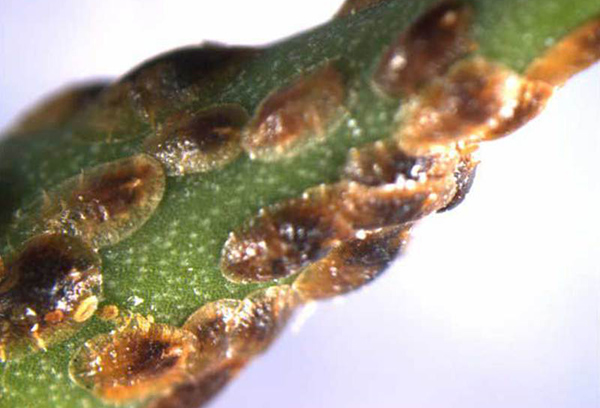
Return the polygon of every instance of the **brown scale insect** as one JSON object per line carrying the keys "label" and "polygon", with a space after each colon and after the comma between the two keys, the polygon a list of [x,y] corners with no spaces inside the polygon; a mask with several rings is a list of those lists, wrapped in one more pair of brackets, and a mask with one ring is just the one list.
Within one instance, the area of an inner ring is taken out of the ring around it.
{"label": "brown scale insect", "polygon": [[227,47],[209,43],[199,47],[183,48],[167,53],[139,66],[109,87],[100,95],[98,101],[80,114],[74,126],[75,133],[81,139],[91,141],[117,142],[148,135],[157,124],[169,115],[181,110],[186,105],[197,100],[217,79],[224,82],[233,79],[243,64],[261,53],[259,49],[243,47]]}
{"label": "brown scale insect", "polygon": [[224,46],[216,43],[206,43],[199,47],[182,48],[167,53],[141,65],[125,76],[121,82],[130,82],[134,84],[134,92],[132,96],[132,101],[140,113],[152,123],[169,113],[180,110],[181,106],[198,99],[204,92],[204,88],[208,88],[216,81],[226,82],[234,78],[245,63],[260,55],[262,51],[257,48],[235,46],[235,47]]}
{"label": "brown scale insect", "polygon": [[312,73],[295,79],[288,85],[273,92],[262,101],[248,127],[243,134],[242,145],[252,158],[270,161],[297,154],[300,146],[310,142],[322,140],[340,121],[345,112],[344,104],[345,96],[345,89],[342,77],[331,61]]}
{"label": "brown scale insect", "polygon": [[328,298],[357,289],[374,279],[391,263],[406,244],[411,227],[410,223],[399,226],[370,231],[359,231],[354,238],[343,242],[329,252],[327,256],[305,268],[294,282],[293,287],[304,300],[312,300]]}
{"label": "brown scale insect", "polygon": [[446,180],[449,192],[452,183],[448,181],[448,175],[453,173],[456,187],[453,198],[442,208],[436,211],[446,211],[457,206],[464,200],[473,183],[478,162],[471,155],[479,146],[473,145],[449,146],[446,152],[417,157],[407,155],[400,147],[398,141],[391,139],[385,139],[360,148],[351,150],[349,159],[344,170],[345,177],[361,184],[376,186],[390,183],[405,182],[422,183]]}
{"label": "brown scale insect", "polygon": [[384,94],[391,97],[399,97],[413,94],[422,86],[443,73],[455,62],[475,49],[475,43],[468,37],[472,12],[469,6],[456,1],[443,1],[422,16],[405,32],[400,35],[384,54],[376,69],[373,79],[374,86]]}
{"label": "brown scale insect", "polygon": [[289,200],[262,211],[247,227],[232,233],[224,246],[221,265],[224,276],[231,281],[243,283],[265,281],[288,276],[326,255],[329,250],[344,240],[351,239],[358,230],[379,228],[411,222],[445,206],[455,194],[456,186],[452,171],[444,176],[421,183],[410,180],[380,185],[372,187],[346,180],[332,185],[326,185],[308,190],[302,198]]}
{"label": "brown scale insect", "polygon": [[197,340],[193,334],[187,331],[166,325],[153,323],[137,315],[129,325],[107,334],[101,334],[84,343],[80,350],[74,354],[69,366],[69,374],[73,381],[106,401],[117,403],[140,399],[167,392],[175,385],[187,381],[200,359]]}
{"label": "brown scale insect", "polygon": [[242,308],[238,312],[236,325],[231,333],[231,354],[235,356],[251,358],[267,349],[285,326],[296,308],[300,303],[296,292],[289,285],[278,285],[264,289],[260,289],[250,294],[244,299]]}
{"label": "brown scale insect", "polygon": [[553,89],[544,82],[535,80],[529,80],[525,77],[521,77],[521,84],[519,93],[512,104],[508,101],[504,108],[499,111],[499,116],[491,121],[489,128],[485,135],[486,140],[490,140],[505,136],[515,131],[539,114],[544,108],[547,102],[553,93]]}
{"label": "brown scale insect", "polygon": [[150,403],[146,408],[197,408],[202,406],[231,381],[246,364],[246,359],[228,359],[222,361],[204,372],[196,378],[191,381],[177,385],[167,396],[158,399]]}
{"label": "brown scale insect", "polygon": [[195,335],[199,340],[199,348],[202,359],[206,361],[206,366],[212,365],[216,362],[227,358],[229,353],[231,340],[229,335],[234,329],[237,323],[236,317],[239,311],[243,306],[243,300],[223,299],[205,305],[192,314],[187,320],[182,327]]}
{"label": "brown scale insect", "polygon": [[151,407],[160,408],[172,407],[193,408],[206,401],[221,388],[253,357],[267,348],[287,322],[299,301],[297,294],[286,284],[256,291],[243,300],[223,299],[203,306],[189,317],[183,328],[194,334],[198,340],[202,362],[194,372],[190,380],[176,386],[170,393],[150,405]]}
{"label": "brown scale insect", "polygon": [[157,323],[137,315],[127,320],[124,326],[110,333],[98,335],[85,343],[72,359],[69,366],[70,377],[76,383],[106,401],[117,403],[143,399],[153,395],[165,395],[163,402],[202,398],[195,389],[215,386],[215,382],[222,374],[228,379],[251,358],[268,347],[285,324],[298,304],[299,298],[289,286],[276,286],[254,292],[243,300],[220,300],[203,306],[188,319],[181,329]]}
{"label": "brown scale insect", "polygon": [[149,138],[145,144],[146,151],[164,164],[168,176],[179,176],[208,171],[220,168],[234,159],[241,153],[240,138],[241,130],[248,120],[248,116],[245,110],[237,105],[223,105],[193,113],[183,112],[172,115],[158,128],[156,136]]}
{"label": "brown scale insect", "polygon": [[134,85],[128,82],[118,82],[105,88],[98,96],[94,102],[77,113],[73,120],[72,126],[75,137],[80,140],[94,142],[100,141],[110,143],[132,139],[149,134],[148,123],[133,103],[135,96]]}
{"label": "brown scale insect", "polygon": [[[445,152],[417,157],[407,155],[401,148],[397,140],[387,139],[356,149],[352,149],[343,173],[346,178],[365,185],[376,186],[390,183],[405,182],[418,182],[422,183],[448,180],[448,175],[453,173],[456,187],[453,197],[445,206],[437,211],[445,211],[455,207],[463,201],[471,187],[475,176],[475,172],[478,162],[472,157],[472,153],[478,149],[477,144],[468,144],[450,145]],[[448,192],[451,187],[452,182],[447,182]]]}
{"label": "brown scale insect", "polygon": [[80,110],[88,106],[95,101],[98,96],[108,85],[104,82],[97,82],[71,87],[49,97],[27,113],[9,133],[32,133],[48,129],[66,125]]}
{"label": "brown scale insect", "polygon": [[552,88],[543,82],[532,82],[503,67],[488,62],[482,58],[475,58],[457,63],[446,76],[435,79],[429,86],[424,89],[421,95],[410,103],[401,113],[403,124],[396,136],[405,152],[417,156],[439,151],[444,152],[452,142],[475,142],[492,139],[504,135],[506,131],[523,124],[539,113],[552,93]]}
{"label": "brown scale insect", "polygon": [[435,162],[435,158],[431,156],[415,157],[417,156],[409,156],[400,149],[396,141],[387,139],[389,140],[379,141],[367,147],[355,148],[351,149],[349,155],[349,159],[344,169],[344,176],[348,179],[369,186],[375,186],[390,183],[395,183],[400,177],[406,180],[412,180],[416,182],[425,177]]}
{"label": "brown scale insect", "polygon": [[190,316],[183,327],[196,335],[200,343],[200,350],[205,358],[211,359],[213,363],[227,358],[248,359],[267,348],[287,321],[298,304],[298,299],[295,292],[288,285],[280,285],[256,291],[243,300],[234,300],[226,299],[207,304]]}
{"label": "brown scale insect", "polygon": [[46,194],[41,205],[40,220],[43,229],[77,236],[90,243],[96,248],[116,243],[134,232],[147,221],[162,199],[165,186],[165,176],[162,166],[155,159],[142,154],[95,167],[62,183],[57,189]]}
{"label": "brown scale insect", "polygon": [[286,277],[316,259],[324,255],[326,248],[334,243],[341,227],[334,226],[332,216],[336,210],[332,195],[327,188],[318,200],[304,198],[287,201],[263,211],[251,221],[247,228],[231,233],[224,246],[221,261],[221,268],[226,278],[235,282],[244,282],[269,281],[273,279]]}
{"label": "brown scale insect", "polygon": [[26,242],[21,251],[8,262],[0,281],[0,359],[4,361],[18,356],[28,349],[45,349],[49,346],[70,336],[80,325],[94,314],[101,296],[102,277],[100,269],[100,260],[97,254],[79,239],[64,235],[46,234],[37,236]]}
{"label": "brown scale insect", "polygon": [[417,220],[445,205],[455,193],[455,181],[453,176],[449,175],[440,179],[433,179],[423,183],[417,183],[410,181],[382,185],[375,187],[367,187],[357,183],[349,182],[341,182],[338,186],[338,193],[340,197],[340,207],[341,215],[351,226],[353,232],[365,229],[374,229],[401,224]]}
{"label": "brown scale insect", "polygon": [[528,68],[526,72],[526,77],[535,80],[543,81],[554,86],[560,86],[568,79],[575,74],[590,66],[600,59],[600,18],[596,18],[583,26],[574,31],[549,50],[541,57],[535,60]]}
{"label": "brown scale insect", "polygon": [[343,171],[344,178],[368,186],[377,186],[396,183],[404,181],[423,182],[433,178],[442,178],[454,169],[457,163],[459,153],[454,149],[448,149],[445,153],[420,156],[410,156],[402,150],[397,140],[391,139],[385,139],[363,147],[351,149],[348,160]]}
{"label": "brown scale insect", "polygon": [[473,184],[479,162],[476,160],[470,155],[463,155],[459,164],[455,169],[454,174],[457,188],[452,200],[437,212],[442,212],[450,210],[456,207],[464,201]]}

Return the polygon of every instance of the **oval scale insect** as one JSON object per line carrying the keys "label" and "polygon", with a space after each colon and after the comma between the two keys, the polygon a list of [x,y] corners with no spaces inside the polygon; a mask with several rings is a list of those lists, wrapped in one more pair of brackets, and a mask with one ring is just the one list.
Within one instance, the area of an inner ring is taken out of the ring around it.
{"label": "oval scale insect", "polygon": [[94,314],[102,294],[102,275],[100,258],[89,246],[79,239],[60,234],[44,234],[36,236],[27,242],[18,254],[8,262],[0,283],[0,358],[4,361],[14,359],[30,350],[46,349],[69,336]]}

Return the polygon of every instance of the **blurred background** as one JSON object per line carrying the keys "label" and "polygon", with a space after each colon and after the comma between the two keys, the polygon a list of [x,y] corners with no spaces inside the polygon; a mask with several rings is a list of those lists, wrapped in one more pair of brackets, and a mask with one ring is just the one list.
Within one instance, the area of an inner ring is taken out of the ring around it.
{"label": "blurred background", "polygon": [[[252,363],[210,407],[304,408],[333,407],[471,408],[600,407],[600,215],[600,185],[598,181],[600,149],[600,65],[576,77],[557,94],[541,117],[510,137],[484,147],[474,188],[464,204],[455,210],[424,221],[417,229],[406,255],[372,285],[347,297],[307,308],[263,357]],[[150,56],[175,47],[210,40],[240,44],[264,44],[327,21],[340,5],[342,0],[269,1],[265,0],[176,1],[72,0],[0,0],[0,128],[5,128],[21,111],[47,93],[74,81],[117,76]]]}

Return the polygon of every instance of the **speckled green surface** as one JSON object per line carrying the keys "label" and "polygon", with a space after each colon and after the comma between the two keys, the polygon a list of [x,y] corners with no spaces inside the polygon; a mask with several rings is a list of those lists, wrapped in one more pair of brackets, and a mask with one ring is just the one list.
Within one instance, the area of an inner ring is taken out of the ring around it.
{"label": "speckled green surface", "polygon": [[[114,304],[142,314],[151,314],[159,322],[179,325],[202,304],[225,297],[240,298],[261,285],[238,285],[225,281],[219,269],[220,252],[229,232],[265,206],[284,198],[297,196],[308,187],[337,180],[349,148],[389,136],[399,101],[382,99],[371,90],[370,75],[383,50],[392,39],[435,1],[392,1],[349,18],[340,19],[271,47],[258,59],[249,63],[235,81],[217,84],[194,103],[196,109],[220,103],[239,103],[251,113],[267,94],[326,61],[333,60],[344,75],[348,92],[347,115],[341,125],[322,143],[309,148],[296,157],[272,163],[260,163],[243,156],[221,170],[177,178],[168,178],[164,199],[149,221],[134,235],[111,247],[102,249],[105,304]],[[8,224],[12,214],[19,208],[27,209],[43,189],[49,190],[67,178],[80,173],[81,169],[141,152],[143,138],[139,137],[123,143],[87,143],[75,139],[68,127],[8,139],[0,145],[0,191],[3,202],[0,211],[0,254],[4,259],[29,236],[28,231]],[[573,28],[600,13],[600,3],[596,0],[471,0],[475,10],[474,35],[479,44],[478,53],[520,71],[536,56]],[[3,366],[0,382],[0,407],[102,407],[106,405],[72,384],[67,375],[68,357],[87,339],[100,332],[108,330],[109,326],[94,318],[76,336],[44,353],[37,353],[17,362],[8,362]]]}

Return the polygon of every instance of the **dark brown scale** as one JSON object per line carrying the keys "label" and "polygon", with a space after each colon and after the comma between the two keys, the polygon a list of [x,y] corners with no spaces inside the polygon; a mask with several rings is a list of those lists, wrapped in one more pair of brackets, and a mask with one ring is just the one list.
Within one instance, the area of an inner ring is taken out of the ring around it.
{"label": "dark brown scale", "polygon": [[[379,271],[393,260],[397,254],[401,246],[406,240],[406,230],[410,229],[409,225],[400,227],[393,227],[386,229],[365,232],[365,236],[351,240],[336,249],[336,257],[339,257],[343,268],[369,269],[374,268]],[[402,231],[402,236],[399,235]]]}
{"label": "dark brown scale", "polygon": [[475,178],[478,163],[470,156],[466,156],[457,167],[454,174],[456,179],[457,190],[452,199],[445,207],[441,208],[438,212],[444,212],[455,208],[464,201],[472,186]]}
{"label": "dark brown scale", "polygon": [[226,82],[237,74],[244,65],[261,54],[262,49],[236,46],[231,47],[213,43],[206,43],[199,47],[191,47],[178,49],[158,56],[136,68],[121,80],[135,83],[135,101],[140,104],[139,108],[150,116],[161,110],[169,109],[168,105],[186,103],[197,98],[204,88],[208,88],[213,82]]}
{"label": "dark brown scale", "polygon": [[348,161],[344,169],[344,176],[348,179],[369,186],[376,186],[384,184],[396,183],[400,179],[418,181],[427,176],[434,164],[435,157],[431,156],[424,156],[420,157],[410,156],[403,152],[395,140],[384,140],[365,147],[351,149]]}
{"label": "dark brown scale", "polygon": [[553,86],[559,86],[572,76],[583,69],[587,68],[600,59],[600,18],[596,18],[583,26],[575,30],[562,39],[555,45],[550,48],[544,55],[536,59],[528,68],[526,72],[526,77],[535,80],[543,81]]}
{"label": "dark brown scale", "polygon": [[144,165],[134,169],[120,168],[116,168],[114,172],[107,172],[92,178],[86,182],[83,182],[79,189],[74,190],[71,194],[71,203],[81,202],[88,203],[99,203],[99,205],[91,207],[85,215],[98,223],[105,222],[108,218],[118,216],[126,212],[137,203],[143,200],[143,192],[138,187],[144,180],[152,177],[153,169],[149,166]]}
{"label": "dark brown scale", "polygon": [[326,192],[315,199],[297,199],[288,201],[266,210],[253,220],[248,227],[231,234],[224,247],[221,264],[224,275],[230,280],[237,282],[246,282],[267,281],[288,276],[307,264],[324,255],[331,241],[335,242],[340,228],[335,226],[331,215],[335,213],[335,202],[331,202],[331,196]]}
{"label": "dark brown scale", "polygon": [[455,133],[465,124],[473,126],[481,125],[498,114],[503,105],[504,88],[508,75],[497,68],[481,60],[473,60],[473,61],[461,64],[452,72],[447,81],[441,81],[425,91],[424,99],[428,102],[427,106],[432,107],[442,114],[454,114],[454,121],[446,126],[451,133]]}
{"label": "dark brown scale", "polygon": [[290,84],[273,92],[261,103],[243,137],[243,147],[249,153],[251,157],[266,160],[275,160],[298,153],[298,147],[306,143],[322,140],[332,128],[338,124],[345,112],[344,104],[345,94],[343,78],[331,62],[312,73],[296,79]]}
{"label": "dark brown scale", "polygon": [[190,380],[176,386],[170,393],[149,406],[155,408],[182,407],[194,408],[205,402],[229,381],[248,361],[268,347],[286,324],[299,301],[296,292],[286,285],[257,290],[242,301],[238,300],[225,299],[204,305],[187,320],[183,328],[194,334],[198,340],[202,362],[190,375]]}
{"label": "dark brown scale", "polygon": [[427,183],[415,183],[411,185],[410,181],[402,185],[389,184],[378,187],[368,187],[355,183],[341,183],[337,190],[340,197],[340,208],[337,216],[343,218],[351,227],[352,231],[357,231],[363,229],[373,229],[397,225],[416,220],[438,209],[448,201],[448,196],[454,188],[454,182],[448,179]]}
{"label": "dark brown scale", "polygon": [[288,285],[281,285],[255,291],[243,300],[224,299],[204,305],[188,318],[183,328],[191,332],[197,337],[202,356],[205,361],[204,367],[208,367],[224,359],[237,358],[250,358],[267,348],[287,321],[298,304],[298,299],[295,292]]}
{"label": "dark brown scale", "polygon": [[[346,178],[367,185],[374,186],[412,180],[414,182],[435,184],[439,181],[447,180],[449,194],[451,194],[451,185],[456,184],[456,191],[448,204],[441,211],[453,208],[463,201],[471,186],[475,173],[477,162],[471,157],[471,153],[476,150],[477,146],[466,145],[461,148],[452,148],[443,153],[431,154],[419,157],[410,156],[405,153],[395,139],[388,139],[352,150],[344,171]],[[454,183],[448,179],[449,174],[454,174]],[[432,187],[431,192],[436,192]]]}
{"label": "dark brown scale", "polygon": [[545,108],[546,103],[553,94],[553,87],[545,82],[536,80],[523,80],[517,99],[516,105],[512,110],[510,116],[501,118],[498,123],[491,127],[485,136],[485,140],[491,140],[511,134],[535,117]]}
{"label": "dark brown scale", "polygon": [[165,186],[165,175],[162,167],[157,161],[146,155],[139,155],[95,167],[80,175],[66,181],[45,197],[42,206],[41,220],[45,229],[78,236],[89,242],[95,247],[99,247],[115,243],[132,233],[145,223],[162,199]]}
{"label": "dark brown scale", "polygon": [[331,251],[326,257],[306,268],[295,281],[293,287],[304,300],[312,300],[328,298],[355,290],[375,279],[393,260],[405,245],[409,235],[410,223],[401,226],[371,231],[362,231],[357,237],[342,243]]}
{"label": "dark brown scale", "polygon": [[153,323],[138,316],[130,325],[107,334],[101,334],[86,342],[70,361],[69,372],[72,380],[104,400],[110,402],[117,403],[146,398],[146,397],[167,392],[175,385],[187,381],[200,359],[196,338],[188,331],[165,325]]}
{"label": "dark brown scale", "polygon": [[132,348],[140,350],[132,360],[127,370],[132,373],[136,373],[136,375],[145,375],[164,372],[172,368],[177,364],[179,357],[177,352],[172,351],[172,345],[165,341],[152,339],[141,339],[130,346]]}
{"label": "dark brown scale", "polygon": [[443,1],[422,16],[387,49],[377,67],[373,80],[376,87],[387,96],[398,97],[415,93],[418,89],[446,71],[452,64],[475,49],[474,42],[468,37],[471,20],[471,10],[469,6],[457,1]]}
{"label": "dark brown scale", "polygon": [[236,317],[243,306],[243,300],[224,299],[209,303],[203,306],[191,315],[183,325],[183,329],[187,330],[194,334],[198,340],[200,354],[205,362],[206,367],[212,365],[217,361],[227,358],[231,340],[228,333],[232,332],[236,323]]}
{"label": "dark brown scale", "polygon": [[219,168],[232,161],[241,153],[240,136],[241,130],[248,120],[248,116],[245,110],[237,105],[223,105],[193,113],[181,112],[173,115],[166,120],[164,125],[160,126],[156,136],[147,140],[145,144],[146,151],[162,162],[169,176],[177,176],[208,171]]}
{"label": "dark brown scale", "polygon": [[24,115],[17,125],[8,133],[32,133],[46,129],[64,126],[79,112],[96,100],[98,96],[107,86],[107,82],[96,82],[88,84],[73,86],[49,97]]}
{"label": "dark brown scale", "polygon": [[237,313],[237,323],[232,328],[229,335],[230,339],[230,354],[240,358],[251,358],[267,349],[285,326],[299,304],[299,299],[296,292],[289,285],[280,285],[254,291],[243,301],[243,306]]}
{"label": "dark brown scale", "polygon": [[517,122],[521,123],[536,115],[548,94],[544,91],[549,88],[542,83],[533,83],[502,67],[488,62],[480,57],[459,63],[449,71],[447,76],[439,78],[429,85],[413,103],[404,109],[402,126],[396,136],[402,149],[410,154],[419,155],[445,150],[455,142],[473,142],[492,139],[504,134],[505,130],[515,127]]}
{"label": "dark brown scale", "polygon": [[267,281],[288,276],[326,255],[334,247],[342,241],[352,238],[359,229],[373,229],[401,224],[418,219],[445,206],[452,197],[455,187],[454,175],[450,172],[447,176],[421,183],[410,181],[372,187],[345,181],[307,191],[301,199],[289,200],[264,211],[250,222],[249,226],[231,234],[223,249],[221,267],[225,278],[235,282],[250,282]]}
{"label": "dark brown scale", "polygon": [[361,11],[375,6],[385,2],[389,0],[346,0],[342,6],[338,11],[335,16],[337,18],[353,15]]}
{"label": "dark brown scale", "polygon": [[74,136],[81,140],[95,142],[100,141],[109,143],[132,139],[149,134],[148,122],[138,110],[132,101],[134,92],[133,84],[126,82],[117,82],[107,87],[100,93],[95,101],[75,116],[72,125]]}
{"label": "dark brown scale", "polygon": [[247,361],[243,359],[228,359],[222,361],[191,380],[177,386],[167,395],[157,399],[149,404],[147,408],[198,408],[207,402],[218,392],[230,382],[245,365]]}
{"label": "dark brown scale", "polygon": [[102,276],[100,270],[100,259],[94,251],[77,238],[56,234],[38,235],[26,243],[21,251],[6,265],[6,272],[0,282],[0,350],[2,359],[11,359],[27,348],[45,348],[72,335],[77,328],[94,313],[102,291]]}
{"label": "dark brown scale", "polygon": [[201,98],[206,89],[212,88],[214,83],[225,84],[234,78],[244,64],[261,53],[259,49],[240,47],[227,47],[214,44],[207,44],[200,47],[193,47],[176,50],[157,57],[136,68],[103,92],[98,101],[79,117],[79,122],[75,128],[76,135],[85,140],[120,141],[149,135],[160,121],[177,111],[181,111],[183,107]]}

